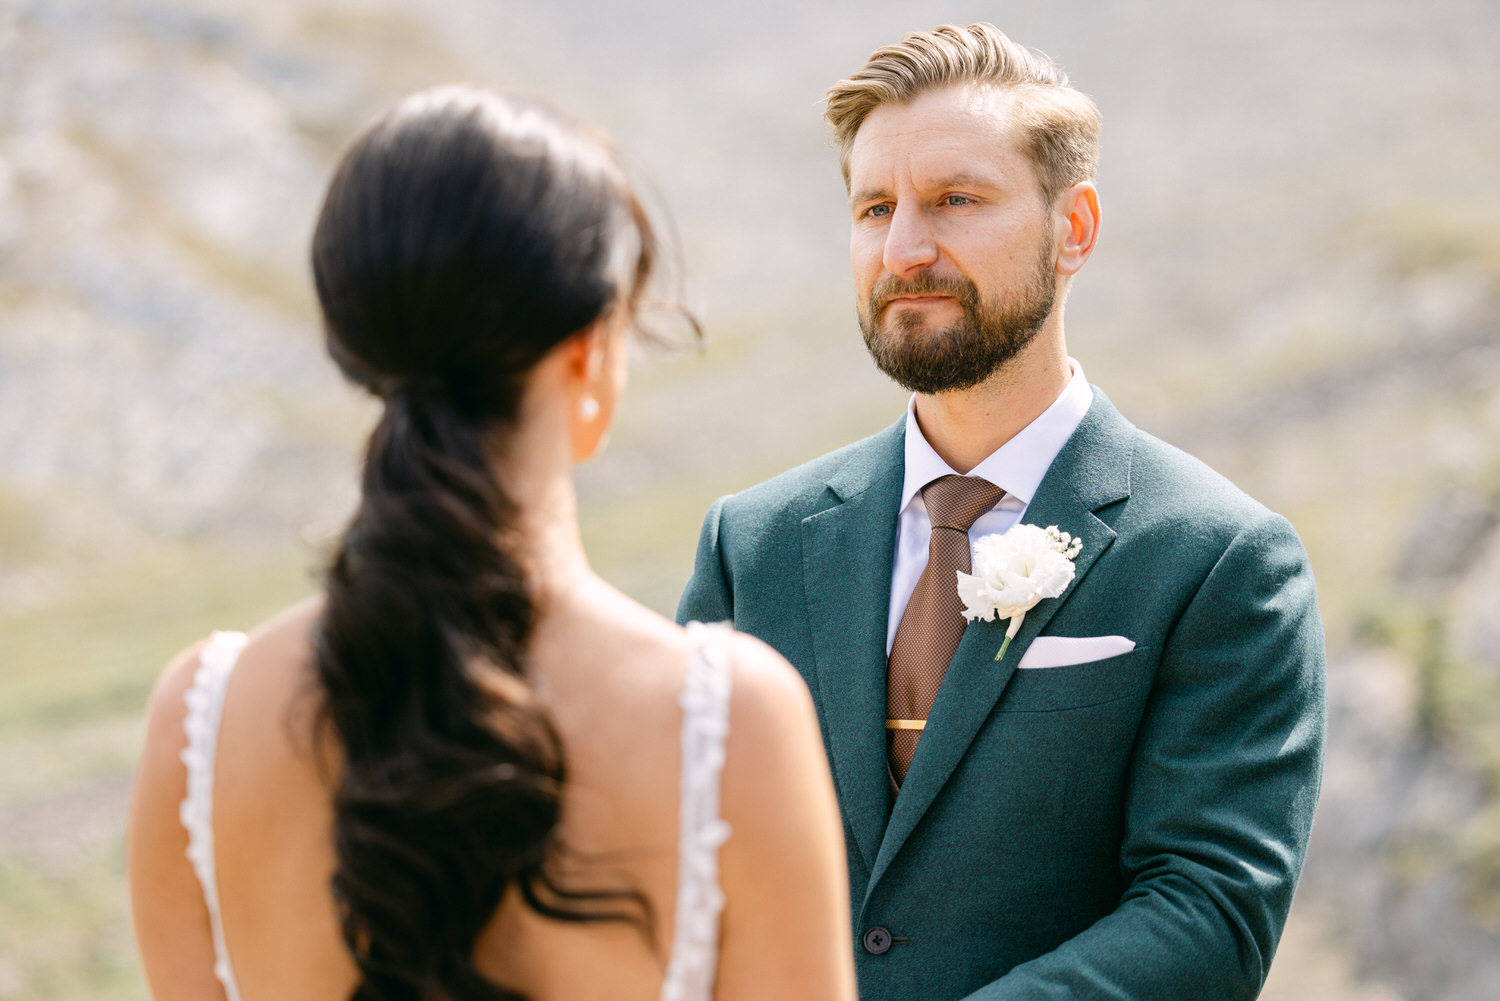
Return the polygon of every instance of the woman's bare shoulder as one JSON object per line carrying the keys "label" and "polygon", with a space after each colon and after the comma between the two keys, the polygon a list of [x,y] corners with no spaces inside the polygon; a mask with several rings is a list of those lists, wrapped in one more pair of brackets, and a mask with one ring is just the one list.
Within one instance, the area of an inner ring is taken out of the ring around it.
{"label": "woman's bare shoulder", "polygon": [[[733,630],[726,625],[705,626],[698,642],[716,647],[729,663],[731,732],[748,735],[758,740],[788,733],[816,733],[816,719],[808,690],[800,675],[777,651],[757,638]],[[599,670],[607,700],[626,700],[638,710],[663,718],[680,716],[678,700],[696,644],[690,631],[654,613],[641,609],[614,619],[607,644],[611,654],[594,663],[611,665]]]}
{"label": "woman's bare shoulder", "polygon": [[817,721],[810,693],[801,675],[781,654],[758,638],[725,629],[725,641],[731,665],[731,734],[743,738],[766,740],[788,737],[805,737],[817,734]]}
{"label": "woman's bare shoulder", "polygon": [[160,784],[179,797],[186,786],[186,770],[178,756],[186,743],[184,724],[187,713],[186,696],[194,681],[203,650],[209,639],[204,638],[181,651],[171,659],[159,673],[148,700],[146,714],[146,727],[140,763],[138,781]]}
{"label": "woman's bare shoulder", "polygon": [[241,663],[253,665],[258,672],[272,669],[305,671],[312,659],[316,632],[324,606],[323,595],[313,595],[279,613],[250,631],[245,649],[241,656]]}
{"label": "woman's bare shoulder", "polygon": [[230,754],[248,753],[274,789],[275,782],[287,781],[307,770],[317,729],[315,725],[323,703],[315,672],[316,633],[323,609],[323,597],[315,595],[291,607],[250,631],[230,682],[221,739]]}
{"label": "woman's bare shoulder", "polygon": [[812,697],[801,675],[781,654],[755,637],[731,632],[726,639],[732,666],[729,720],[723,783],[723,808],[726,818],[759,830],[768,817],[785,817],[792,800],[809,798],[816,806],[832,788],[818,720]]}
{"label": "woman's bare shoulder", "polygon": [[[720,992],[724,997],[854,998],[852,956],[848,950],[848,886],[840,817],[812,696],[798,671],[772,648],[754,638],[735,633],[729,641],[734,666],[729,729],[723,769],[721,813],[731,832],[720,853],[720,880],[727,900],[719,975]],[[787,909],[783,902],[794,899],[799,906]]]}
{"label": "woman's bare shoulder", "polygon": [[[322,609],[322,596],[317,594],[286,609],[249,632],[244,652],[240,655],[239,662],[253,661],[280,664],[291,662],[306,664],[311,653],[312,633]],[[212,637],[203,637],[173,656],[159,674],[150,699],[151,711],[175,711],[194,679],[204,651]]]}
{"label": "woman's bare shoulder", "polygon": [[180,722],[185,712],[184,697],[192,685],[201,659],[202,652],[209,642],[209,637],[204,637],[185,648],[172,657],[159,673],[148,700],[148,725],[160,722]]}
{"label": "woman's bare shoulder", "polygon": [[[259,724],[267,715],[284,715],[292,705],[305,703],[312,651],[312,634],[322,607],[321,597],[313,597],[296,604],[251,630],[237,661],[231,681],[232,696],[225,697],[233,706],[226,711],[226,720],[252,719],[251,728],[264,731],[271,739],[282,739],[285,727],[262,728]],[[160,672],[148,702],[144,761],[175,773],[181,771],[175,759],[185,742],[186,695],[194,682],[211,637],[201,638],[175,655]]]}
{"label": "woman's bare shoulder", "polygon": [[582,709],[596,703],[614,706],[629,706],[632,713],[646,713],[673,708],[688,661],[689,645],[685,630],[599,580],[550,605],[548,613],[533,634],[528,669],[535,683],[566,709],[571,704]]}

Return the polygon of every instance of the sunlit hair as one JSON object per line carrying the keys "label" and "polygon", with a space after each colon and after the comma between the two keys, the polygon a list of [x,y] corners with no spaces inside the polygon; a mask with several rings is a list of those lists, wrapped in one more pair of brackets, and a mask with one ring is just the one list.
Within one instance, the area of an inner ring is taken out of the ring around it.
{"label": "sunlit hair", "polygon": [[542,357],[622,304],[633,310],[656,253],[651,227],[606,142],[537,102],[466,88],[442,88],[410,97],[365,130],[345,154],[331,182],[313,238],[312,262],[329,351],[348,377],[385,401],[366,450],[359,508],[330,564],[313,665],[342,761],[334,801],[335,868],[331,886],[360,979],[352,1001],[496,1001],[518,997],[485,979],[473,962],[474,945],[507,890],[514,887],[533,910],[561,921],[632,920],[650,933],[650,914],[639,892],[561,885],[552,866],[565,851],[556,834],[567,770],[560,735],[527,679],[528,642],[537,612],[521,551],[515,498],[493,456],[516,422],[527,377]]}
{"label": "sunlit hair", "polygon": [[928,31],[907,33],[898,43],[880,48],[856,72],[827,90],[825,118],[833,129],[846,186],[850,178],[850,151],[856,135],[869,113],[884,104],[908,104],[922,94],[949,86],[969,84],[1001,88],[1014,94],[1018,132],[1049,206],[1069,186],[1095,177],[1101,116],[1091,99],[1071,87],[1065,73],[1046,56],[1015,43],[988,22],[961,28],[947,24]]}

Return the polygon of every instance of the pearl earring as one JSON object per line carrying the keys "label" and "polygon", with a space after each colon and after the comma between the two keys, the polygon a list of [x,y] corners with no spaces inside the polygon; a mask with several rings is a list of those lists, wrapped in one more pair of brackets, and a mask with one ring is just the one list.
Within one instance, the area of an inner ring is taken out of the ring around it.
{"label": "pearl earring", "polygon": [[586,395],[580,400],[579,407],[580,418],[586,423],[590,423],[598,418],[600,411],[600,405],[597,399],[592,395]]}

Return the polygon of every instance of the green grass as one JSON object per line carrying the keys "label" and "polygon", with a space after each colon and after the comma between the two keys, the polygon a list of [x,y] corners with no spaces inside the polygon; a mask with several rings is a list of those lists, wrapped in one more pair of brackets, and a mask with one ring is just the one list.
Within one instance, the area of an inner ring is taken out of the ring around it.
{"label": "green grass", "polygon": [[0,856],[0,997],[22,1001],[72,1001],[86,998],[134,1001],[148,996],[134,951],[134,942],[126,912],[123,879],[123,837],[119,835],[106,844],[95,846],[75,857],[66,868],[51,872],[22,860]]}
{"label": "green grass", "polygon": [[35,610],[0,617],[0,755],[8,765],[0,779],[0,804],[104,776],[128,774],[135,758],[140,714],[159,670],[179,650],[217,628],[249,628],[311,590],[307,555],[293,548],[269,552],[184,546],[161,548],[144,557],[99,565],[63,599]]}
{"label": "green grass", "polygon": [[159,668],[176,652],[215,628],[245,628],[274,612],[277,608],[311,591],[308,555],[293,548],[271,551],[164,544],[141,556],[90,568],[64,599],[31,611],[0,616],[0,662],[7,666],[0,678],[0,734],[61,727],[140,708]]}
{"label": "green grass", "polygon": [[[178,650],[215,628],[248,628],[310,591],[307,555],[290,546],[278,551],[167,545],[135,559],[103,560],[70,588],[65,599],[0,618],[0,706],[0,830],[0,998],[33,1001],[85,998],[118,1001],[146,998],[129,927],[123,861],[124,795],[140,746],[143,706],[159,669]],[[64,816],[66,829],[27,822],[36,816]]]}
{"label": "green grass", "polygon": [[1416,676],[1415,734],[1430,753],[1479,781],[1487,799],[1473,815],[1446,818],[1442,826],[1408,829],[1392,842],[1390,860],[1392,871],[1407,887],[1415,887],[1445,871],[1457,871],[1463,889],[1462,904],[1471,920],[1490,933],[1500,932],[1500,770],[1500,735],[1493,722],[1500,717],[1500,686],[1491,669],[1456,655],[1451,638],[1451,590],[1438,589],[1421,597],[1392,600],[1366,610],[1360,620],[1359,638],[1366,644],[1394,649]]}

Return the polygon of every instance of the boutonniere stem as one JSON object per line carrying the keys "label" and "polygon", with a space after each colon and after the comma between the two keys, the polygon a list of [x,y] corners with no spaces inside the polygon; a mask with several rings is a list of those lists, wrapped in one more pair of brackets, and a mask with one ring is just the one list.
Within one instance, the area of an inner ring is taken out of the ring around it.
{"label": "boutonniere stem", "polygon": [[1041,601],[1060,596],[1075,576],[1074,561],[1081,549],[1082,541],[1052,525],[1046,528],[1018,523],[1004,533],[984,536],[974,542],[972,553],[972,573],[957,572],[957,591],[965,606],[965,620],[994,621],[997,617],[1008,620],[1008,629],[994,660],[1000,661],[1020,628],[1027,612]]}

